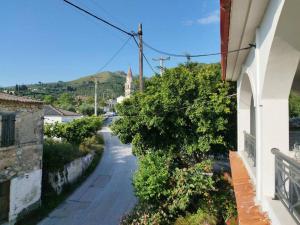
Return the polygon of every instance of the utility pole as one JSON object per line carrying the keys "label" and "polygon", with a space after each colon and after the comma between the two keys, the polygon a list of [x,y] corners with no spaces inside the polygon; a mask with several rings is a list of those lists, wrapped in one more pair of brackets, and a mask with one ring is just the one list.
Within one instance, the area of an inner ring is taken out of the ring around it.
{"label": "utility pole", "polygon": [[96,97],[98,97],[97,93],[98,85],[98,81],[96,77],[95,78],[95,94],[94,98],[95,102],[94,103],[94,113],[96,117],[98,113],[97,111],[98,105],[98,98]]}
{"label": "utility pole", "polygon": [[191,55],[187,53],[186,56],[187,61],[186,64],[188,65],[191,61]]}
{"label": "utility pole", "polygon": [[163,73],[165,69],[164,65],[164,61],[169,60],[170,60],[170,57],[165,57],[165,58],[162,56],[158,58],[153,58],[154,61],[160,61],[160,66],[157,67],[160,69],[160,75],[162,76]]}
{"label": "utility pole", "polygon": [[142,93],[144,89],[143,78],[143,45],[142,34],[143,36],[142,28],[142,24],[140,23],[138,28],[139,44],[139,82],[140,90]]}

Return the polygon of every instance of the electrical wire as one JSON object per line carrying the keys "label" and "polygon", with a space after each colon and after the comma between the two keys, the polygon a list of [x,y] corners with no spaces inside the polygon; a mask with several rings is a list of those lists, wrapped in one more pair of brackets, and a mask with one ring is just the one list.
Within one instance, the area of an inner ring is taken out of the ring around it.
{"label": "electrical wire", "polygon": [[254,48],[256,47],[255,44],[249,44],[249,46],[247,47],[242,48],[229,51],[223,52],[210,53],[204,54],[197,54],[193,55],[187,54],[178,54],[166,52],[153,47],[144,41],[143,40],[143,44],[150,49],[156,52],[161,54],[170,56],[175,57],[182,57],[186,58],[187,57],[191,58],[202,57],[214,56],[216,55],[227,54],[241,51],[250,49],[254,47]]}
{"label": "electrical wire", "polygon": [[124,43],[112,56],[97,72],[100,72],[110,64],[121,51],[127,44],[132,37],[130,36]]}
{"label": "electrical wire", "polygon": [[128,30],[131,30],[127,28],[129,27],[126,25],[119,19],[107,10],[102,6],[101,6],[99,2],[95,0],[89,0],[94,3],[94,5],[103,11],[103,12],[120,25],[127,29]]}
{"label": "electrical wire", "polygon": [[[223,52],[210,53],[204,54],[193,54],[195,55],[187,54],[178,54],[166,52],[153,47],[149,44],[144,41],[143,40],[143,44],[150,49],[156,52],[161,54],[170,56],[175,57],[193,58],[200,57],[205,57],[232,53],[250,49],[254,47],[255,49],[256,45],[255,44],[251,44],[247,47],[242,48]],[[66,3],[70,5],[78,10],[83,12],[88,15],[93,17],[112,27],[125,34],[129,36],[134,38],[134,40],[138,46],[137,40],[136,42],[135,36],[137,36],[137,34],[133,32],[129,32],[124,29],[120,28],[120,27],[115,25],[104,19],[99,17],[94,14],[67,0],[62,0]],[[143,53],[143,57],[153,72],[155,72],[153,68],[144,54]]]}
{"label": "electrical wire", "polygon": [[108,25],[130,36],[133,36],[133,34],[117,26],[102,18],[101,18],[90,12],[71,2],[67,0],[62,0],[66,3],[70,5],[78,10],[79,10],[97,19],[98,20],[99,20]]}
{"label": "electrical wire", "polygon": [[[158,74],[153,68],[149,61],[143,52],[143,57],[148,65],[150,69],[151,69],[154,74]],[[139,45],[134,35],[133,38],[133,39],[139,49]]]}

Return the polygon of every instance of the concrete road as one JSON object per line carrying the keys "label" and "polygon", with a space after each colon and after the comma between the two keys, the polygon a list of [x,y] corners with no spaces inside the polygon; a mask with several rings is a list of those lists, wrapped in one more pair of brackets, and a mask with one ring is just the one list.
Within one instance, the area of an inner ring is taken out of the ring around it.
{"label": "concrete road", "polygon": [[63,203],[42,221],[38,225],[118,225],[122,216],[133,208],[136,202],[131,181],[133,173],[136,168],[136,159],[131,153],[131,146],[121,144],[118,138],[112,135],[110,130],[108,127],[104,127],[101,131],[104,137],[105,143],[105,149],[100,163],[92,175]]}

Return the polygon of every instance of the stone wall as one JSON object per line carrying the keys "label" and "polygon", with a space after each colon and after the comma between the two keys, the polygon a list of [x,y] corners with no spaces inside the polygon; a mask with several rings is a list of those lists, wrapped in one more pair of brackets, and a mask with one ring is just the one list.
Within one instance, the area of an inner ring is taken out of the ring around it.
{"label": "stone wall", "polygon": [[[33,104],[9,101],[0,101],[0,112],[12,112],[16,114],[15,129],[15,145],[7,147],[0,147],[0,182],[6,181],[18,176],[22,176],[30,171],[37,170],[41,169],[42,161],[43,137],[43,112],[41,104]],[[1,128],[1,121],[0,126]]]}
{"label": "stone wall", "polygon": [[68,184],[74,183],[85,171],[90,165],[95,155],[91,153],[83,157],[77,159],[65,165],[62,171],[52,172],[48,174],[48,180],[51,186],[55,191],[58,195],[62,192],[65,185]]}

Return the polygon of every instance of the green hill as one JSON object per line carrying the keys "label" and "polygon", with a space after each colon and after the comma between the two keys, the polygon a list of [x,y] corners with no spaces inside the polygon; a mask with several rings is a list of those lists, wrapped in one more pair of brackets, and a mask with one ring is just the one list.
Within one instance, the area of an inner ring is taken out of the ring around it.
{"label": "green hill", "polygon": [[18,95],[31,97],[38,99],[43,100],[45,95],[50,95],[57,98],[63,93],[68,93],[74,96],[94,96],[94,81],[96,77],[98,81],[98,96],[107,99],[111,98],[115,98],[121,95],[124,95],[124,86],[126,78],[126,73],[122,71],[112,72],[107,71],[99,73],[82,77],[78,79],[66,82],[61,81],[50,83],[42,83],[26,85],[18,85],[11,87],[1,88],[2,91],[6,90],[14,92]]}

